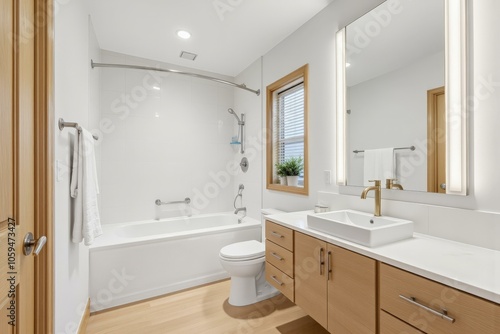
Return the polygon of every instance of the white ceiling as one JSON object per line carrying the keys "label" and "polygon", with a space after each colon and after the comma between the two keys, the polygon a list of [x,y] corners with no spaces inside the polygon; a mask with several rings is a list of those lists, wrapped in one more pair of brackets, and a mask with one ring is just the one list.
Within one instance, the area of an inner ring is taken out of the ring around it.
{"label": "white ceiling", "polygon": [[[231,76],[236,76],[254,61],[266,53],[334,0],[90,0],[91,17],[101,49],[103,49]],[[179,56],[182,50],[198,54],[195,61],[181,59]],[[185,29],[193,35],[189,40],[183,40],[175,35],[178,29]]]}

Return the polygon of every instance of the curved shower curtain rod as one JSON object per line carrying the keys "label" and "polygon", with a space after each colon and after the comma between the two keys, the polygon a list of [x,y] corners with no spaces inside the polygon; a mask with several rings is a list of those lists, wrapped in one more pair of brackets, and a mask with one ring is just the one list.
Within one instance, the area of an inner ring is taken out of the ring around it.
{"label": "curved shower curtain rod", "polygon": [[258,97],[260,94],[260,89],[256,90],[251,89],[247,88],[245,84],[238,84],[228,81],[209,76],[188,72],[178,70],[168,69],[164,69],[152,67],[145,66],[131,65],[119,64],[115,64],[97,63],[91,60],[91,68],[100,67],[122,68],[129,69],[135,69],[156,71],[172,73],[194,77],[209,80],[238,88],[255,93]]}

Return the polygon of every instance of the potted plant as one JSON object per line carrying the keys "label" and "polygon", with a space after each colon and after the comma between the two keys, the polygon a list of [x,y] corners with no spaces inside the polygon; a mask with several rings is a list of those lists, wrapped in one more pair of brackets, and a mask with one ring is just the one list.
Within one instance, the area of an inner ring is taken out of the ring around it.
{"label": "potted plant", "polygon": [[287,178],[287,184],[290,186],[298,186],[298,180],[299,176],[303,169],[303,161],[302,157],[291,157],[285,161],[285,167]]}
{"label": "potted plant", "polygon": [[284,163],[276,163],[275,165],[276,171],[277,176],[278,174],[280,184],[283,185],[287,185],[287,179],[286,168],[286,164]]}

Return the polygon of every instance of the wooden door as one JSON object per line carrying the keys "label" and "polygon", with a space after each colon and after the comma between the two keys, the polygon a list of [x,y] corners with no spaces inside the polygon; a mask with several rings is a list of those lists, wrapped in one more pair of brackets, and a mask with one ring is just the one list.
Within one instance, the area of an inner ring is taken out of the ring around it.
{"label": "wooden door", "polygon": [[0,0],[1,5],[0,34],[0,102],[1,109],[0,136],[1,144],[0,163],[1,167],[0,178],[0,253],[0,333],[35,333],[34,322],[34,257],[23,255],[23,240],[26,233],[34,231],[35,179],[34,138],[35,74],[33,26],[35,22],[34,15],[35,5],[34,0]]}
{"label": "wooden door", "polygon": [[428,90],[428,143],[427,147],[428,151],[427,155],[428,165],[428,192],[446,193],[446,120],[445,97],[445,91],[444,87]]}
{"label": "wooden door", "polygon": [[322,326],[327,329],[327,298],[326,253],[327,251],[325,242],[295,231],[295,246],[294,250],[295,262],[295,303]]}
{"label": "wooden door", "polygon": [[339,247],[328,244],[328,252],[327,261],[330,261],[327,267],[333,268],[328,278],[328,328],[329,332],[339,334],[345,333],[360,334],[376,334],[376,316],[377,312],[376,293],[377,289],[376,282],[376,261],[367,257],[363,256]]}

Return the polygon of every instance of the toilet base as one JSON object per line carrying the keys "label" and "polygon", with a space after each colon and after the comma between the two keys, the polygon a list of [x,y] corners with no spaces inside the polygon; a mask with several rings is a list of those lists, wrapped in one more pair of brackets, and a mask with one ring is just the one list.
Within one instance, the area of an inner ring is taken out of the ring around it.
{"label": "toilet base", "polygon": [[230,305],[235,306],[245,306],[253,304],[275,296],[279,294],[280,292],[266,281],[260,282],[256,286],[254,277],[232,277],[231,280],[230,295],[228,301]]}

